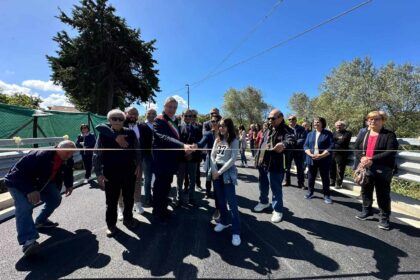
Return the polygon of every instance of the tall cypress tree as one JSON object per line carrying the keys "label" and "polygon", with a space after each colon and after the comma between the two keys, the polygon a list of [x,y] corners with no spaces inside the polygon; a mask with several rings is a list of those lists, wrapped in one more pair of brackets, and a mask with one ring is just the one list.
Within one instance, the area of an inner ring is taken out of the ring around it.
{"label": "tall cypress tree", "polygon": [[81,0],[79,5],[74,5],[71,17],[61,10],[58,19],[78,32],[77,36],[71,38],[66,31],[61,31],[52,39],[60,45],[56,57],[46,55],[53,72],[52,79],[56,84],[61,84],[67,97],[80,111],[89,111],[104,115],[111,109],[117,107],[121,108],[135,102],[144,102],[148,100],[154,101],[155,93],[159,91],[158,70],[154,69],[156,62],[153,57],[155,39],[149,42],[142,41],[140,37],[140,30],[128,27],[124,19],[115,15],[115,8],[108,4],[106,0]]}

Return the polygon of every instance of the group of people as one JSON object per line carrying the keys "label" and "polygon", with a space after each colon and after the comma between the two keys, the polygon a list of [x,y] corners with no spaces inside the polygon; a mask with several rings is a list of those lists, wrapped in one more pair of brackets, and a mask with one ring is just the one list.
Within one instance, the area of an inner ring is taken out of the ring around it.
{"label": "group of people", "polygon": [[[99,185],[105,191],[107,236],[112,238],[117,232],[117,219],[121,219],[126,227],[133,229],[139,222],[133,218],[133,210],[140,214],[144,211],[143,207],[152,207],[153,223],[166,224],[172,213],[168,207],[172,181],[176,174],[177,190],[173,206],[189,205],[193,207],[197,204],[196,189],[200,182],[200,163],[204,157],[206,198],[215,198],[215,210],[212,218],[216,220],[214,231],[219,232],[231,226],[233,246],[241,245],[241,226],[235,188],[238,183],[238,172],[235,162],[240,152],[244,168],[247,164],[245,153],[249,133],[241,125],[238,133],[231,118],[222,118],[216,108],[212,109],[209,120],[201,125],[196,122],[197,111],[186,109],[179,120],[176,116],[178,103],[175,98],[169,97],[165,100],[163,113],[158,116],[154,109],[148,109],[145,123],[138,123],[138,110],[130,107],[125,112],[115,109],[107,113],[108,123],[97,126],[99,133],[96,142],[87,125],[80,126],[81,134],[75,143],[67,140],[58,144],[56,151],[32,151],[13,166],[4,179],[15,202],[18,240],[26,256],[37,248],[38,229],[58,226],[48,218],[61,203],[60,189],[63,181],[66,187],[66,195],[71,195],[73,180],[73,148],[88,148],[95,142],[93,152],[81,150],[86,172],[85,180],[89,179],[92,165]],[[307,190],[304,198],[309,199],[314,197],[315,179],[319,170],[321,178],[325,203],[331,204],[330,186],[333,182],[339,189],[342,185],[351,135],[345,128],[344,122],[336,121],[334,134],[326,129],[326,120],[321,117],[314,118],[312,132],[297,124],[296,116],[289,116],[287,125],[282,111],[275,109],[269,113],[266,123],[255,134],[255,140],[251,147],[259,174],[259,200],[253,211],[260,212],[272,207],[272,223],[280,222],[283,217],[283,187],[291,184],[290,174],[291,162],[295,161],[298,186]],[[374,110],[367,117],[368,128],[360,132],[355,143],[356,156],[361,165],[369,169],[370,179],[366,185],[362,186],[363,209],[357,219],[364,220],[372,215],[372,192],[376,188],[381,217],[379,225],[381,229],[389,229],[390,203],[390,185],[397,146],[395,134],[383,127],[387,115]],[[33,222],[31,209],[41,201],[46,202],[38,217]],[[144,205],[140,202],[143,177],[144,177]],[[305,186],[305,164],[308,169],[308,187]],[[272,192],[271,206],[268,199],[270,188]],[[211,190],[213,184],[214,196]]]}

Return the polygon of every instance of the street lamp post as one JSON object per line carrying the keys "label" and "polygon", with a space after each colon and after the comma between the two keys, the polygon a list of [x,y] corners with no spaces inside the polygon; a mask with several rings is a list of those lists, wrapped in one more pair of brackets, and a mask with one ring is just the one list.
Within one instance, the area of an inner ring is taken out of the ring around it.
{"label": "street lamp post", "polygon": [[187,88],[187,108],[189,109],[190,100],[189,102],[190,97],[189,99],[190,93],[189,88],[189,84],[186,84]]}

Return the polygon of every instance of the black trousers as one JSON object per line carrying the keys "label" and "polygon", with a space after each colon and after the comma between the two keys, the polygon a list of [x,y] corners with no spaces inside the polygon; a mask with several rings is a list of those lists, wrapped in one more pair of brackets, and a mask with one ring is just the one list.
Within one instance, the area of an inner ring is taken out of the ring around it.
{"label": "black trousers", "polygon": [[371,166],[369,174],[370,174],[369,179],[367,184],[363,186],[361,190],[363,202],[363,211],[370,212],[372,211],[373,197],[373,193],[374,189],[376,190],[377,202],[380,209],[380,213],[382,217],[387,218],[391,215],[391,208],[390,187],[393,174],[392,173],[392,168],[381,166]]}
{"label": "black trousers", "polygon": [[330,175],[330,182],[331,184],[336,183],[340,186],[343,182],[344,177],[348,154],[346,153],[344,154],[334,154],[333,159],[331,164]]}
{"label": "black trousers", "polygon": [[92,169],[92,160],[93,154],[89,153],[84,153],[83,155],[82,153],[82,158],[85,170],[85,179],[89,179],[91,175]]}
{"label": "black trousers", "polygon": [[313,165],[308,165],[308,189],[309,193],[313,193],[314,191],[315,186],[315,182],[318,170],[320,171],[321,181],[322,179],[323,192],[324,196],[330,196],[329,179],[329,175],[330,163],[325,161],[325,160],[320,159],[322,160],[315,160],[313,161]]}
{"label": "black trousers", "polygon": [[168,211],[167,206],[168,208],[168,196],[170,192],[171,188],[171,184],[173,180],[173,174],[168,175],[164,174],[155,174],[155,179],[153,187],[153,215],[160,218],[164,218]]}
{"label": "black trousers", "polygon": [[285,179],[287,183],[291,183],[291,172],[290,172],[292,161],[294,160],[297,169],[297,173],[298,185],[303,185],[305,180],[304,175],[304,159],[305,155],[304,152],[298,151],[291,151],[293,152],[286,153],[286,174]]}
{"label": "black trousers", "polygon": [[[201,161],[197,163],[196,172],[195,183],[196,186],[201,187],[201,180],[200,178],[201,174],[200,169],[200,165]],[[189,176],[187,172],[184,179],[184,190],[187,191],[189,187]]]}
{"label": "black trousers", "polygon": [[116,225],[117,219],[117,208],[120,191],[122,194],[124,205],[124,213],[123,211],[124,220],[127,221],[131,220],[133,217],[132,211],[134,203],[134,191],[136,179],[133,169],[128,171],[122,171],[104,172],[104,176],[109,180],[105,184],[106,206],[106,222],[108,227],[112,227]]}

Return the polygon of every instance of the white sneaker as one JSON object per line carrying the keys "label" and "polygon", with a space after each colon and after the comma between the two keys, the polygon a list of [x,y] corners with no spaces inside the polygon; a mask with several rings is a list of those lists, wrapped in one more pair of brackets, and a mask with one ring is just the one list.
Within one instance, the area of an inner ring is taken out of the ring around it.
{"label": "white sneaker", "polygon": [[220,224],[222,223],[217,223],[214,229],[215,232],[220,232],[224,230],[224,229],[229,227],[231,226],[230,224],[226,225]]}
{"label": "white sneaker", "polygon": [[234,234],[232,236],[232,245],[235,246],[239,246],[241,244],[241,240],[240,235]]}
{"label": "white sneaker", "polygon": [[84,179],[83,182],[83,184],[87,184],[88,183],[88,179]]}
{"label": "white sneaker", "polygon": [[118,212],[117,219],[120,221],[124,220],[123,219],[123,208],[119,207],[118,208]]}
{"label": "white sneaker", "polygon": [[142,208],[142,204],[141,202],[137,202],[135,203],[134,204],[134,211],[138,213],[138,214],[142,214],[144,213],[144,209]]}
{"label": "white sneaker", "polygon": [[261,212],[265,209],[271,206],[270,205],[269,203],[265,204],[259,203],[254,207],[254,211],[257,212]]}
{"label": "white sneaker", "polygon": [[273,216],[272,214],[271,220],[273,223],[277,223],[281,221],[283,217],[283,213],[281,212],[273,211]]}

